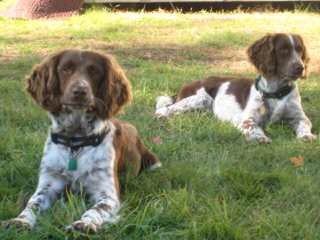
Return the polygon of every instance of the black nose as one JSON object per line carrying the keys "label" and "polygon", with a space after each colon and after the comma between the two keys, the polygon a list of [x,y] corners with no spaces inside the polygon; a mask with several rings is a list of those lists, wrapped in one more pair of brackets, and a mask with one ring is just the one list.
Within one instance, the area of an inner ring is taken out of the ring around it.
{"label": "black nose", "polygon": [[77,86],[73,88],[72,92],[74,97],[82,97],[86,95],[88,91],[87,87],[83,86]]}
{"label": "black nose", "polygon": [[301,75],[303,72],[304,68],[302,64],[298,63],[296,64],[294,64],[293,69],[294,76],[295,75]]}

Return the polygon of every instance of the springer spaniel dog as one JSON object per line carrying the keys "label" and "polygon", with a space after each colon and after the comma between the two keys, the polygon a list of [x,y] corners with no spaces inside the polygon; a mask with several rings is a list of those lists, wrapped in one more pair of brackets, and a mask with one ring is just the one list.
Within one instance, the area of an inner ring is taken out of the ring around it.
{"label": "springer spaniel dog", "polygon": [[298,139],[312,140],[317,137],[311,133],[312,124],[304,112],[301,104],[301,100],[296,80],[305,76],[309,59],[306,47],[301,36],[294,34],[288,34],[278,33],[276,34],[269,34],[256,41],[248,48],[247,52],[250,61],[259,72],[259,76],[253,81],[249,79],[242,78],[222,77],[210,77],[204,80],[195,81],[183,86],[176,97],[162,96],[157,98],[156,110],[155,114],[159,117],[169,117],[170,115],[177,114],[196,109],[207,109],[213,112],[216,117],[221,120],[230,122],[240,130],[246,137],[249,141],[253,140],[263,143],[270,143],[271,139],[267,137],[263,130],[264,125],[268,122],[275,122],[281,120],[287,121],[294,130]]}
{"label": "springer spaniel dog", "polygon": [[59,52],[48,57],[40,64],[35,66],[30,76],[27,80],[27,90],[35,101],[47,112],[52,123],[45,145],[40,170],[39,182],[36,190],[19,216],[6,222],[7,226],[13,225],[31,228],[36,224],[37,215],[44,210],[49,208],[68,185],[71,190],[84,189],[94,203],[93,207],[85,212],[78,221],[76,221],[65,229],[83,232],[96,232],[103,224],[116,222],[118,218],[117,214],[120,207],[118,173],[129,167],[137,175],[144,169],[154,169],[162,165],[156,156],[146,148],[139,136],[135,127],[125,122],[113,118],[132,97],[130,84],[122,69],[113,57],[95,52],[72,49]]}

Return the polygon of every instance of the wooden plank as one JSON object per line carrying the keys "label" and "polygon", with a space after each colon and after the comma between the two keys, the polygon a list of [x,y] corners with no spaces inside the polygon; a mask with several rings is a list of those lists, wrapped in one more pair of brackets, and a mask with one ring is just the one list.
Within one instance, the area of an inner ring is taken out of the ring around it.
{"label": "wooden plank", "polygon": [[303,2],[320,2],[320,0],[85,0],[85,3],[157,3],[184,2],[258,2],[268,3],[275,2],[294,2],[298,3]]}

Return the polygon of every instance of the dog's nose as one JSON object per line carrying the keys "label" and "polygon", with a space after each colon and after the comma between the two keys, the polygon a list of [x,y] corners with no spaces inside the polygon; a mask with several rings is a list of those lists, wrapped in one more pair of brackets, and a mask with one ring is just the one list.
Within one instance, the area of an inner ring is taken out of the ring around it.
{"label": "dog's nose", "polygon": [[303,72],[304,68],[302,64],[298,63],[296,63],[295,65],[294,63],[293,70],[294,75],[301,75]]}
{"label": "dog's nose", "polygon": [[88,88],[84,85],[77,85],[77,86],[73,88],[72,92],[74,97],[82,97],[86,95],[88,91]]}

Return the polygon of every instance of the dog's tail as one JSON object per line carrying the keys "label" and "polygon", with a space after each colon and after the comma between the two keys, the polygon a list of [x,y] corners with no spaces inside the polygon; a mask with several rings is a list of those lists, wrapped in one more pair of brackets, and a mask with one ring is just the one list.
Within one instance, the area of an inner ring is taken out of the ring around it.
{"label": "dog's tail", "polygon": [[159,108],[167,107],[175,103],[177,98],[176,94],[175,96],[160,96],[156,98],[156,110],[161,109]]}
{"label": "dog's tail", "polygon": [[159,159],[144,145],[140,139],[139,140],[139,144],[138,142],[139,149],[141,156],[141,170],[153,170],[160,167],[162,165]]}

